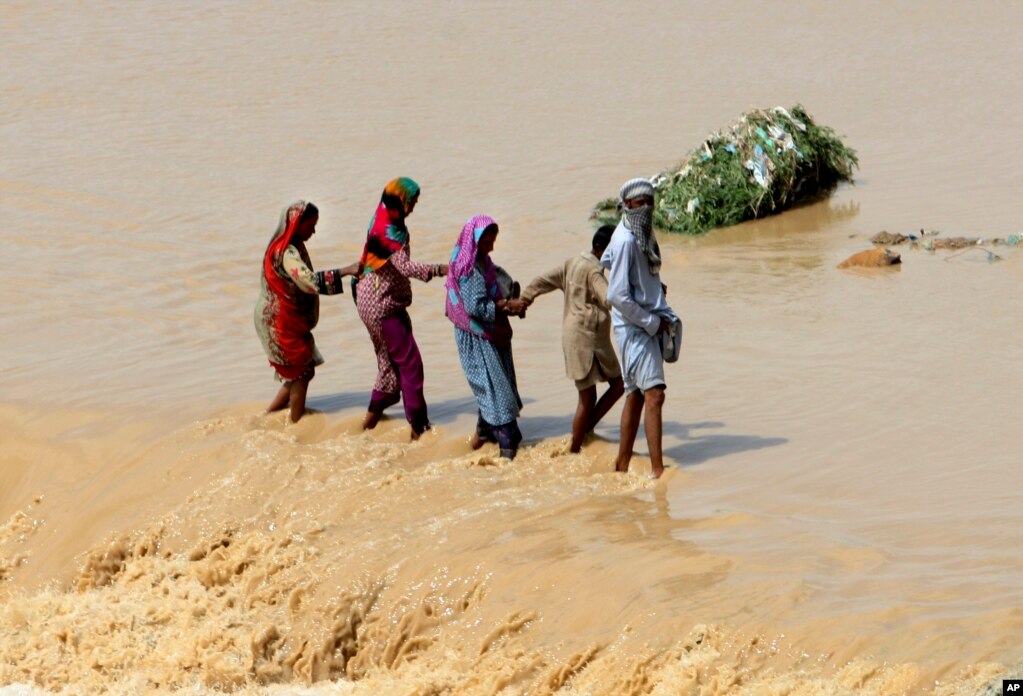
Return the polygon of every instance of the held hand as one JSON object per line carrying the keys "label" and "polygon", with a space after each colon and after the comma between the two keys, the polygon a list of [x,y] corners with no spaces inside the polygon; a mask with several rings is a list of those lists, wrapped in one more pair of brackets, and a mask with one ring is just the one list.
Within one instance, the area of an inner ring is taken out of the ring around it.
{"label": "held hand", "polygon": [[520,318],[525,318],[527,309],[532,303],[532,301],[521,297],[508,301],[509,307],[509,313],[517,315]]}
{"label": "held hand", "polygon": [[448,264],[437,264],[437,275],[441,277],[448,275]]}
{"label": "held hand", "polygon": [[670,330],[670,323],[663,318],[660,318],[660,323],[657,331],[657,335],[664,334]]}
{"label": "held hand", "polygon": [[510,315],[524,316],[527,304],[522,300],[518,299],[505,300],[503,299],[497,302],[498,308]]}

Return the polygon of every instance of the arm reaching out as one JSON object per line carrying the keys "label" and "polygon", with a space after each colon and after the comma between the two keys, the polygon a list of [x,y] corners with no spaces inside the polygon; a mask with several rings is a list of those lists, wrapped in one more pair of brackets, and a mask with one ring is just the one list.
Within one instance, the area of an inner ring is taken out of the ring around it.
{"label": "arm reaching out", "polygon": [[534,279],[526,288],[521,295],[527,306],[532,303],[537,296],[551,292],[559,289],[564,291],[565,279],[565,268],[563,263],[562,265],[543,274]]}
{"label": "arm reaching out", "polygon": [[293,246],[288,246],[283,254],[282,265],[297,288],[303,292],[310,294],[317,294],[330,295],[343,293],[342,278],[347,275],[354,275],[358,270],[358,264],[351,264],[341,268],[315,272],[304,262],[299,251]]}

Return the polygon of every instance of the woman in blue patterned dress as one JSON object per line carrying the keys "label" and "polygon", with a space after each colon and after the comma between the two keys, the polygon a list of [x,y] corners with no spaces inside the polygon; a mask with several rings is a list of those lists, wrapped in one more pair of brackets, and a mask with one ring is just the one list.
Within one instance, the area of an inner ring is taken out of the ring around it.
{"label": "woman in blue patterned dress", "polygon": [[477,403],[479,414],[477,426],[470,442],[475,450],[485,442],[497,442],[501,455],[510,459],[514,458],[522,438],[517,422],[522,403],[518,393],[511,345],[512,331],[507,315],[519,315],[524,309],[520,301],[507,297],[498,280],[499,269],[490,258],[499,230],[496,222],[490,217],[479,215],[470,219],[464,227],[452,253],[446,285],[446,315],[454,324],[455,340],[462,366]]}

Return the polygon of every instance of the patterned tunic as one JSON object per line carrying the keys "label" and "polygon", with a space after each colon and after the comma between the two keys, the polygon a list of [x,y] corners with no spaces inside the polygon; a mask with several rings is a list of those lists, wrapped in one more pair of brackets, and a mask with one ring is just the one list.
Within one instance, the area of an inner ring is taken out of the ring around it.
{"label": "patterned tunic", "polygon": [[410,277],[428,282],[433,276],[434,266],[411,261],[407,245],[389,257],[388,262],[372,273],[361,277],[355,287],[358,313],[370,336],[377,358],[378,372],[374,388],[378,392],[397,393],[400,387],[400,381],[389,356],[381,327],[381,320],[408,307],[412,301]]}
{"label": "patterned tunic", "polygon": [[[483,337],[455,327],[455,340],[462,366],[479,408],[482,418],[491,425],[498,426],[513,422],[519,415],[522,404],[518,391],[511,346],[500,348]],[[492,325],[497,317],[497,308],[495,302],[489,298],[484,276],[477,268],[473,273],[461,279],[459,297],[472,319],[484,325]]]}
{"label": "patterned tunic", "polygon": [[[282,255],[281,264],[294,289],[300,291],[296,296],[299,311],[303,313],[306,325],[311,330],[317,324],[319,307],[318,294],[330,295],[343,293],[342,277],[339,269],[316,272],[294,245],[288,245]],[[254,312],[255,327],[268,359],[273,364],[287,366],[289,362],[280,347],[279,325],[274,319],[280,308],[280,303],[264,279]],[[293,366],[307,369],[324,363],[310,330],[297,337],[309,347],[310,358],[306,366]],[[276,378],[280,381],[286,381],[278,371]]]}

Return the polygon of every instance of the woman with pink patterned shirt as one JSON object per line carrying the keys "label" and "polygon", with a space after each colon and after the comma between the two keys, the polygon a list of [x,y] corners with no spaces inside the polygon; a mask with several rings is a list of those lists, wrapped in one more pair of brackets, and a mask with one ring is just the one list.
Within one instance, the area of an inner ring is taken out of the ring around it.
{"label": "woman with pink patterned shirt", "polygon": [[447,273],[447,264],[423,264],[411,260],[409,232],[404,221],[417,204],[420,188],[413,180],[403,177],[391,181],[386,186],[367,234],[367,239],[361,260],[361,276],[353,285],[359,314],[369,333],[377,358],[378,373],[363,424],[364,429],[374,429],[386,408],[402,400],[406,418],[411,427],[411,436],[414,441],[430,426],[426,402],[423,394],[424,372],[421,355],[412,332],[412,323],[406,308],[412,303],[411,277],[425,282]]}

